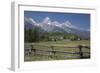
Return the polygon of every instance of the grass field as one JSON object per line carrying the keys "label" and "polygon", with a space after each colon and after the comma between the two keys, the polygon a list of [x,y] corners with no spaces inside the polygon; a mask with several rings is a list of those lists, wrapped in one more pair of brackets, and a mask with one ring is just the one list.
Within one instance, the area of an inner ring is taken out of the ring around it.
{"label": "grass field", "polygon": [[[51,46],[55,46],[52,48],[57,51],[72,52],[79,52],[79,49],[77,48],[65,48],[68,47],[74,47],[80,45],[86,46],[90,46],[90,41],[89,40],[85,40],[73,41],[64,40],[60,41],[55,41],[57,42],[53,41],[44,42],[32,43],[25,43],[25,46],[30,44],[34,44],[34,48],[38,50],[52,50],[51,47]],[[59,53],[54,54],[56,55],[50,56],[49,55],[48,56],[49,52],[41,51],[37,51],[37,55],[29,54],[31,55],[25,55],[24,57],[24,61],[38,61],[53,60],[60,60],[75,59],[79,59],[79,56],[81,55],[77,54],[73,54]],[[89,52],[90,53],[90,49],[83,48],[82,51],[82,52]],[[85,53],[82,55],[85,56],[90,56],[90,54]]]}

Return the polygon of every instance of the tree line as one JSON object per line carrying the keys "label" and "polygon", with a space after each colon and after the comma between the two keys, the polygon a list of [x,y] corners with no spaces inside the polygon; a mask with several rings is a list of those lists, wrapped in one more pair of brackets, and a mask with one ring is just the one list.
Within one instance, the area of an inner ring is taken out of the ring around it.
{"label": "tree line", "polygon": [[37,28],[31,29],[25,29],[24,27],[24,38],[25,42],[34,42],[47,41],[54,41],[66,39],[69,40],[77,40],[82,39],[80,37],[74,34],[68,33],[54,32],[39,32]]}

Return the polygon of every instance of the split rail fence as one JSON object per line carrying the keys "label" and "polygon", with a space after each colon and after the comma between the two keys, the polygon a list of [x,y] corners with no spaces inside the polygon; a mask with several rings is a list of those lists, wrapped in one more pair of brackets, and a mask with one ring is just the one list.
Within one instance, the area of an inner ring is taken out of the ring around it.
{"label": "split rail fence", "polygon": [[[84,46],[80,45],[73,47],[68,46],[70,47],[67,46],[61,46],[61,48],[65,48],[68,49],[66,48],[72,49],[70,48],[76,49],[79,51],[74,51],[72,52],[60,50],[55,49],[55,47],[59,47],[57,46],[49,46],[49,49],[45,50],[47,49],[40,49],[33,47],[36,45],[31,45],[33,44],[29,45],[27,46],[29,47],[25,47],[24,52],[25,55],[30,55],[30,54],[34,56],[36,55],[40,55],[47,56],[53,58],[55,55],[56,57],[58,52],[61,56],[60,52],[61,53],[65,54],[66,57],[67,55],[67,54],[80,55],[78,57],[79,59],[90,58],[90,51],[90,47],[88,46]],[[85,49],[89,50],[89,51],[83,52],[83,49]],[[86,56],[84,56],[84,54],[89,54]],[[46,46],[41,46],[44,47],[48,47]],[[39,46],[40,46],[40,45],[39,44]]]}

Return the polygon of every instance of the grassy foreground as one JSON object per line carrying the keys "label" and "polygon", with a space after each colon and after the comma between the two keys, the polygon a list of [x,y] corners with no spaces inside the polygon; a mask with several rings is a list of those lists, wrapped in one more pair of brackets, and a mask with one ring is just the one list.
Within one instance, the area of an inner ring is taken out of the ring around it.
{"label": "grassy foreground", "polygon": [[[60,41],[55,41],[57,42],[53,41],[43,42],[34,43],[34,47],[35,49],[46,50],[51,50],[50,46],[56,46],[52,48],[54,48],[54,50],[68,52],[78,52],[79,50],[80,49],[72,48],[66,48],[66,46],[69,47],[74,47],[79,45],[90,46],[90,41],[89,40],[85,40],[73,41],[64,40]],[[49,56],[49,54],[48,56],[49,52],[38,51],[37,53],[39,54],[35,55],[31,54],[29,55],[25,55],[24,57],[24,61],[38,61],[53,60],[60,60],[75,59],[79,59],[79,54],[69,54],[61,53],[57,53],[53,56]],[[83,50],[81,51],[85,52],[89,52],[90,53],[90,49],[83,48]],[[90,56],[90,54],[85,53],[84,52],[83,56]],[[28,42],[27,44],[29,44]]]}

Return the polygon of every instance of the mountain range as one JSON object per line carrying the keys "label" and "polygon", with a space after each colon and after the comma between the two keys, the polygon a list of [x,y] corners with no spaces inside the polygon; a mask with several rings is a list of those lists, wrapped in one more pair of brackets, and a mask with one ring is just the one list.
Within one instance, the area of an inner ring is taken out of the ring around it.
{"label": "mountain range", "polygon": [[57,32],[66,33],[70,33],[75,34],[83,38],[90,38],[90,31],[85,29],[83,29],[79,27],[72,24],[71,24],[70,20],[69,22],[68,20],[62,23],[61,23],[58,21],[50,21],[52,20],[48,17],[46,17],[43,19],[44,20],[38,23],[32,18],[29,18],[25,17],[24,20],[24,25],[26,29],[30,29],[39,28],[37,29],[41,32]]}

